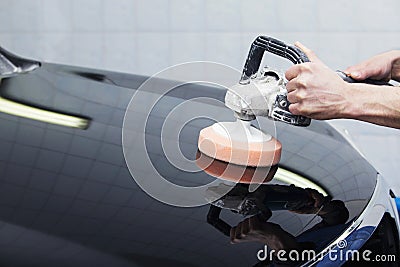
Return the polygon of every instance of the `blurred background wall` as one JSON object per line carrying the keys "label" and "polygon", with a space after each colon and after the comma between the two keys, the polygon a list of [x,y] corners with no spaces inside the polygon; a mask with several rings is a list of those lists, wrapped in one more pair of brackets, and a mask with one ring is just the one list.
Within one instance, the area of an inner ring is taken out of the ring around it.
{"label": "blurred background wall", "polygon": [[[334,69],[343,69],[377,53],[393,49],[400,49],[400,1],[396,0],[373,1],[369,0],[338,0],[334,1],[312,0],[293,1],[288,0],[108,0],[0,0],[0,45],[16,54],[45,61],[119,71],[138,74],[150,75],[174,64],[196,60],[208,60],[223,63],[236,68],[241,69],[252,40],[260,34],[270,35],[290,43],[299,40],[314,50],[327,65]],[[359,122],[336,120],[332,122],[339,127],[345,127],[365,155],[385,177],[391,177],[392,181],[400,185],[400,130],[390,129]],[[290,65],[274,57],[267,60],[270,66],[284,69]]]}

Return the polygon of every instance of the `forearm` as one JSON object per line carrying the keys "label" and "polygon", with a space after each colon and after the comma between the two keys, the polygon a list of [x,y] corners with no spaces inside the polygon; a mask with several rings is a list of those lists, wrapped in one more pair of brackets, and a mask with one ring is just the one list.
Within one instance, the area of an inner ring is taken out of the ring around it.
{"label": "forearm", "polygon": [[343,118],[355,119],[381,125],[400,129],[400,88],[392,86],[379,86],[356,83],[352,84],[348,84],[347,90],[348,94],[347,98],[348,102],[347,107],[344,111]]}

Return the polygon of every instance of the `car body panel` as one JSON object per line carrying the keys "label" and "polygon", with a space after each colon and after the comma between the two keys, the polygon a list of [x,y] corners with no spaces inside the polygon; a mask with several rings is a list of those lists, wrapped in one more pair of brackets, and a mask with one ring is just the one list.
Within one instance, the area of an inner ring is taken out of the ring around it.
{"label": "car body panel", "polygon": [[[122,145],[122,130],[125,112],[132,97],[147,77],[45,63],[41,67],[29,73],[2,79],[0,85],[0,97],[44,109],[89,119],[91,125],[85,130],[66,127],[0,113],[0,222],[1,263],[14,266],[84,266],[95,264],[99,266],[153,266],[157,264],[180,266],[251,266],[257,263],[256,253],[263,245],[259,243],[230,244],[229,239],[205,222],[209,206],[186,208],[175,207],[161,203],[145,193],[134,181],[125,161]],[[319,222],[320,218],[314,214],[300,214],[285,210],[274,210],[270,221],[280,226],[290,234],[318,244],[318,253],[334,241],[362,214],[373,194],[377,179],[377,172],[335,129],[325,122],[313,121],[310,127],[302,129],[276,122],[276,136],[282,143],[283,149],[280,167],[301,175],[325,189],[332,198],[344,202],[350,214],[346,223],[335,226],[329,233],[306,235],[307,231]],[[146,135],[150,156],[156,168],[170,181],[187,186],[201,185],[216,179],[203,172],[187,173],[170,166],[167,158],[163,156],[160,141],[161,129],[169,110],[186,100],[201,96],[213,98],[223,101],[224,89],[194,84],[186,84],[174,90],[155,106],[147,121]],[[194,158],[197,148],[198,131],[213,121],[200,119],[190,122],[181,134],[180,145],[186,156]],[[233,116],[227,108],[199,102],[195,108],[214,109],[220,113],[222,118]],[[229,212],[225,212],[221,215],[233,226],[244,218]],[[269,129],[271,121],[261,117],[259,127]],[[269,184],[285,184],[276,179]],[[161,85],[168,85],[168,81],[160,81]],[[137,119],[145,119],[139,113]]]}

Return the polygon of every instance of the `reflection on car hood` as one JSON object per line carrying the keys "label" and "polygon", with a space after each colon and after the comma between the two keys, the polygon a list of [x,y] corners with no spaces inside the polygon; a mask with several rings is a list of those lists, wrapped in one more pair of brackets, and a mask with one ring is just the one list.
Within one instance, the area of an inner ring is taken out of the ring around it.
{"label": "reflection on car hood", "polygon": [[[124,115],[130,99],[147,77],[50,64],[45,65],[31,73],[1,80],[0,95],[10,100],[91,119],[88,130],[74,129],[0,113],[0,178],[0,219],[3,224],[0,233],[7,244],[0,252],[0,258],[10,265],[50,265],[60,261],[66,266],[78,266],[106,262],[114,266],[132,265],[153,266],[159,262],[179,266],[251,266],[257,263],[256,253],[264,245],[256,241],[238,245],[230,243],[230,239],[207,222],[210,205],[193,208],[179,208],[163,204],[147,195],[133,180],[124,159],[121,140]],[[270,218],[263,218],[273,229],[277,224],[283,231],[276,236],[288,235],[301,244],[313,244],[313,249],[320,250],[336,237],[340,235],[349,223],[361,213],[371,196],[376,182],[376,170],[333,128],[324,122],[313,121],[309,128],[298,128],[277,122],[275,135],[282,144],[282,158],[278,168],[289,171],[323,188],[328,194],[324,208],[306,212],[300,208],[316,193],[301,187],[293,180],[274,178],[261,188],[262,203],[271,210]],[[210,97],[223,101],[225,91],[219,88],[186,83],[172,91],[158,102],[148,118],[146,129],[146,145],[154,167],[169,181],[186,186],[199,186],[216,179],[207,172],[185,172],[173,166],[163,154],[160,138],[162,125],[169,112],[177,105],[188,99],[201,96]],[[198,131],[214,123],[206,119],[197,119],[185,124],[180,134],[179,144],[183,154],[194,161],[197,150]],[[199,102],[192,107],[199,109],[214,109],[227,118],[234,119],[231,110]],[[223,210],[220,215],[231,227],[243,222],[243,216]],[[260,118],[257,126],[264,130],[269,130],[272,122],[265,118]],[[347,220],[333,221],[326,213],[344,217],[347,211]],[[238,202],[254,197],[239,194]],[[273,197],[279,198],[278,204],[271,206]],[[15,259],[15,255],[25,259],[23,263]],[[138,113],[137,120],[144,118]]]}

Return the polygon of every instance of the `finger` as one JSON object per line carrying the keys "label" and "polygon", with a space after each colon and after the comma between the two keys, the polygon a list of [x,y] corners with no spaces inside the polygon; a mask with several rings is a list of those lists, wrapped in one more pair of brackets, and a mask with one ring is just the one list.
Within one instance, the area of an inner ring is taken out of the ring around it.
{"label": "finger", "polygon": [[300,111],[300,108],[301,104],[299,103],[293,103],[289,105],[289,110],[292,114],[297,115],[302,115]]}
{"label": "finger", "polygon": [[295,90],[293,91],[292,91],[287,94],[287,98],[290,103],[293,104],[300,102],[302,100],[298,92],[299,92],[299,90]]}
{"label": "finger", "polygon": [[314,201],[313,206],[317,208],[319,208],[322,203],[322,198],[319,194],[318,192],[311,191],[310,193],[311,197],[313,200]]}
{"label": "finger", "polygon": [[322,203],[322,199],[318,198],[315,199],[314,207],[317,208],[321,207]]}
{"label": "finger", "polygon": [[287,100],[292,104],[296,103],[298,102],[296,92],[296,90],[292,90],[294,91],[290,91],[287,95]]}
{"label": "finger", "polygon": [[254,216],[250,218],[249,217],[249,222],[248,222],[250,230],[253,232],[259,231],[261,227],[259,218],[257,217],[259,216]]}
{"label": "finger", "polygon": [[230,230],[230,241],[232,244],[236,243],[235,241],[235,237],[236,227],[232,227]]}
{"label": "finger", "polygon": [[316,196],[315,197],[316,201],[315,205],[316,205],[315,207],[319,208],[323,203],[324,199],[323,195],[318,192],[316,192]]}
{"label": "finger", "polygon": [[236,242],[242,238],[242,229],[243,223],[239,223],[236,227],[234,239],[235,243]]}
{"label": "finger", "polygon": [[293,79],[299,75],[301,73],[302,69],[301,65],[299,64],[297,64],[291,67],[285,72],[285,76],[288,81],[292,80]]}
{"label": "finger", "polygon": [[251,231],[250,224],[250,219],[249,218],[245,219],[242,223],[242,227],[241,232],[243,237],[245,237],[248,233],[249,235],[250,229]]}
{"label": "finger", "polygon": [[351,77],[356,80],[362,80],[366,79],[368,75],[367,74],[364,70],[365,67],[360,65],[356,65],[354,66],[348,67],[344,72]]}
{"label": "finger", "polygon": [[286,89],[288,93],[294,92],[294,91],[298,89],[298,86],[294,78],[293,80],[289,81],[286,85]]}
{"label": "finger", "polygon": [[295,46],[301,49],[307,56],[311,62],[321,62],[321,61],[313,51],[301,43],[297,41],[296,43],[295,41]]}
{"label": "finger", "polygon": [[[288,93],[299,90],[301,91],[305,91],[303,90],[308,88],[307,84],[308,82],[308,81],[307,77],[298,76],[287,83],[286,88],[288,92]],[[304,92],[300,92],[303,94],[304,94]]]}
{"label": "finger", "polygon": [[239,226],[233,227],[231,228],[230,235],[230,240],[231,244],[233,244],[240,243],[241,241],[241,226],[240,228],[241,223],[239,224],[237,225]]}

